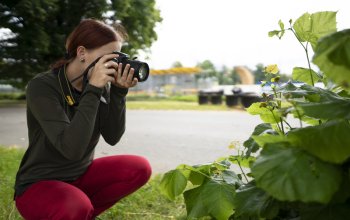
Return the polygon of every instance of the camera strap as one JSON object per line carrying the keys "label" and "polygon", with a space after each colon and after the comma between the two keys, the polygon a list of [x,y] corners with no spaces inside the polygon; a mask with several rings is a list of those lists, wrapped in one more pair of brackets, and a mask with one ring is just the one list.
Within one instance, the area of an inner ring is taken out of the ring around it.
{"label": "camera strap", "polygon": [[77,105],[77,101],[72,92],[72,89],[70,84],[67,78],[65,68],[66,70],[66,65],[64,65],[59,69],[58,74],[58,79],[62,93],[68,105],[72,106]]}
{"label": "camera strap", "polygon": [[[77,106],[79,102],[79,98],[74,92],[71,83],[77,80],[82,77],[83,77],[83,82],[82,91],[84,91],[88,83],[88,73],[91,68],[97,63],[100,58],[101,57],[99,57],[87,67],[83,73],[79,76],[74,79],[70,82],[69,81],[66,74],[66,64],[61,67],[58,72],[58,80],[60,85],[61,91],[66,101],[69,106]],[[110,100],[110,84],[107,84],[104,89],[100,100],[106,104],[109,104]]]}

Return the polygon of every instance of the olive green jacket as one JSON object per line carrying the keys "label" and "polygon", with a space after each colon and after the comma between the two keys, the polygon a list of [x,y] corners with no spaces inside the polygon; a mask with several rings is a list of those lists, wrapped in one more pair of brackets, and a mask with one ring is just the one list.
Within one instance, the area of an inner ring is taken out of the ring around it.
{"label": "olive green jacket", "polygon": [[38,75],[29,82],[26,93],[27,103],[27,118],[29,145],[22,160],[16,177],[15,190],[15,196],[20,195],[33,183],[43,180],[48,180],[73,181],[83,174],[93,159],[95,148],[101,135],[108,144],[113,145],[117,144],[125,130],[125,96],[129,90],[111,86],[110,91],[110,103],[106,104],[100,100],[103,89],[88,84],[80,96],[79,104],[76,106],[69,106],[63,97],[56,72],[50,71]]}

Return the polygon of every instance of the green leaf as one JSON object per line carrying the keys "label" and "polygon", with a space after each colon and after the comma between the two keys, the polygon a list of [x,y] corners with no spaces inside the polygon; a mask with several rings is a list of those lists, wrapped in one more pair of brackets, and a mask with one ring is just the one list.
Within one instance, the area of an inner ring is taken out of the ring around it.
{"label": "green leaf", "polygon": [[278,23],[281,29],[281,31],[279,35],[278,34],[279,39],[281,39],[285,33],[284,24],[280,19]]}
{"label": "green leaf", "polygon": [[208,164],[191,166],[184,164],[180,165],[176,168],[176,169],[181,171],[187,179],[189,181],[194,185],[201,185],[210,175],[212,164]]}
{"label": "green leaf", "polygon": [[278,34],[281,32],[277,30],[272,31],[268,32],[268,35],[269,37],[278,36]]}
{"label": "green leaf", "polygon": [[238,186],[237,188],[243,184],[243,183],[239,177],[238,177],[236,173],[230,170],[226,170],[221,173],[223,179],[225,183],[236,186]]}
{"label": "green leaf", "polygon": [[264,147],[266,144],[275,143],[284,142],[288,142],[287,138],[283,135],[269,134],[262,134],[264,135],[259,135],[257,136],[253,135],[252,137],[255,141],[260,147]]}
{"label": "green leaf", "polygon": [[[300,67],[297,67],[293,68],[292,76],[293,80],[300,81],[300,82],[304,82],[310,85],[313,85],[312,82],[315,83],[319,81],[320,79],[315,71],[305,68]],[[311,79],[311,75],[312,75],[313,80]],[[311,74],[310,75],[310,70],[311,72]]]}
{"label": "green leaf", "polygon": [[247,112],[253,115],[259,115],[261,119],[262,120],[267,123],[278,123],[281,116],[280,112],[278,110],[274,109],[275,110],[270,110],[266,107],[261,107],[261,102],[256,102],[258,103],[253,103],[247,110]]}
{"label": "green leaf", "polygon": [[317,126],[308,127],[296,129],[289,132],[287,136],[289,140],[299,147],[307,151],[313,155],[323,160],[328,162],[340,164],[347,160],[350,156],[350,126],[348,121],[344,120],[340,121],[334,120],[322,124]]}
{"label": "green leaf", "polygon": [[318,12],[313,14],[305,13],[295,21],[293,27],[298,37],[301,42],[306,42],[304,41],[310,42],[314,50],[315,50],[317,42],[320,38],[336,31],[336,12],[324,11],[326,12]]}
{"label": "green leaf", "polygon": [[342,31],[332,34],[321,39],[319,42],[313,58],[313,61],[327,77],[342,86],[346,88],[350,88],[350,28]]}
{"label": "green leaf", "polygon": [[196,218],[198,218],[209,215],[209,213],[204,204],[205,200],[206,199],[202,197],[202,186],[200,186],[184,192],[184,197],[186,206],[187,214],[187,219]]}
{"label": "green leaf", "polygon": [[[234,155],[236,156],[231,155],[229,158],[230,162],[234,164],[239,164],[240,166],[249,168],[251,163],[255,161],[255,157],[251,156],[244,156]],[[254,141],[253,138],[252,140]]]}
{"label": "green leaf", "polygon": [[299,86],[301,87],[297,87],[290,82],[286,84],[277,89],[277,91],[282,93],[284,96],[288,96],[290,98],[297,98],[297,99],[295,100],[300,102],[300,99],[298,99],[303,97],[307,100],[311,102],[324,102],[331,101],[339,99],[343,99],[344,98],[335,93],[331,91],[316,87],[311,86],[306,84]]}
{"label": "green leaf", "polygon": [[233,200],[235,193],[235,188],[231,185],[221,182],[211,180],[196,188],[186,191],[184,195],[186,205],[187,213],[189,219],[201,217],[207,215],[213,216],[218,220],[227,220],[233,213]]}
{"label": "green leaf", "polygon": [[304,114],[304,115],[315,118],[322,119],[350,119],[350,100],[345,98],[343,99],[336,99],[329,101],[320,102],[316,102],[310,103],[311,102],[303,103],[299,103],[298,105],[302,110]]}
{"label": "green leaf", "polygon": [[306,220],[316,220],[314,219],[321,220],[342,220],[349,219],[350,213],[350,205],[348,204],[330,204],[328,205],[311,205],[304,207],[302,207],[301,214],[301,219]]}
{"label": "green leaf", "polygon": [[277,201],[266,193],[266,192],[261,189],[256,187],[254,182],[250,182],[236,190],[236,195],[234,199],[235,213],[235,217],[244,216],[264,218],[272,219],[277,216],[279,210],[279,206]]}
{"label": "green leaf", "polygon": [[330,201],[333,195],[337,190],[341,182],[341,172],[340,168],[322,161],[302,150],[297,148],[291,148],[281,142],[280,144],[270,144],[265,146],[260,155],[252,166],[251,169],[256,182],[257,187],[261,188],[267,192],[268,194],[281,201],[292,201],[313,202],[326,203]]}
{"label": "green leaf", "polygon": [[293,25],[293,29],[294,29],[301,42],[304,42],[309,40],[310,39],[311,31],[311,19],[310,21],[311,16],[309,13],[305,13],[295,21]]}
{"label": "green leaf", "polygon": [[283,29],[284,31],[284,24],[280,19],[278,23],[282,31]]}
{"label": "green leaf", "polygon": [[[250,157],[250,154],[255,152],[260,148],[258,144],[256,143],[252,137],[251,137],[243,143],[243,146],[247,149],[246,156]],[[268,123],[263,123],[258,125],[257,125],[254,130],[252,134],[250,135],[259,135],[265,131],[268,130],[272,129],[271,125]]]}
{"label": "green leaf", "polygon": [[162,193],[170,199],[174,200],[176,196],[180,195],[185,189],[187,184],[187,180],[183,173],[179,170],[175,169],[177,170],[172,170],[164,174],[160,184],[160,189]]}

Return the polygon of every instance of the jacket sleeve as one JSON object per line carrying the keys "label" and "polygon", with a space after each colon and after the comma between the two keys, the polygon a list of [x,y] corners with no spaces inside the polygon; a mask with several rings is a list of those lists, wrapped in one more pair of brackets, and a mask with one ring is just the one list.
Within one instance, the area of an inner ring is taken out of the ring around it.
{"label": "jacket sleeve", "polygon": [[66,158],[70,160],[78,160],[82,158],[88,146],[92,136],[94,128],[102,91],[102,89],[88,84],[82,95],[81,99],[74,116],[70,121],[60,102],[62,98],[61,94],[42,79],[38,78],[33,80],[28,84],[27,91],[27,102],[28,108],[41,126],[41,128],[53,146]]}
{"label": "jacket sleeve", "polygon": [[110,104],[101,103],[100,112],[100,118],[101,126],[100,124],[101,133],[105,141],[112,146],[117,144],[121,138],[125,131],[125,114],[126,110],[125,101],[125,97],[128,92],[128,89],[119,88],[112,85],[110,92]]}

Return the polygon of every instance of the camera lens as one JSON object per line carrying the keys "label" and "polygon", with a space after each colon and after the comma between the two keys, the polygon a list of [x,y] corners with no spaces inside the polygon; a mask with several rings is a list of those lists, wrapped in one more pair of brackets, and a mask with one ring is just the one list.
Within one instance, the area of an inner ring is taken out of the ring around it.
{"label": "camera lens", "polygon": [[139,80],[141,81],[145,81],[147,78],[149,73],[149,69],[147,65],[143,64],[141,64],[138,75],[139,75]]}

